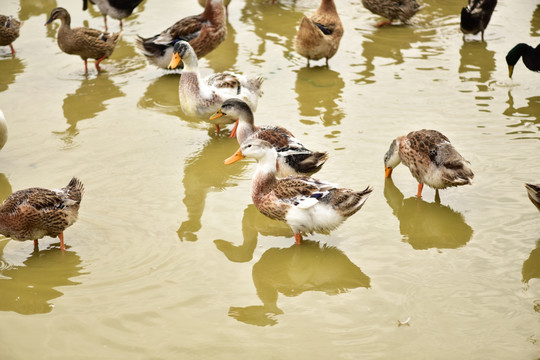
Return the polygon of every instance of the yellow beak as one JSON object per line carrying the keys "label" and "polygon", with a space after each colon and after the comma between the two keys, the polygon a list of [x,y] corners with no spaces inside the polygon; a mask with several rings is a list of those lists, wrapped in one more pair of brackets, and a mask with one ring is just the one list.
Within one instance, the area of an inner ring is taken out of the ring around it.
{"label": "yellow beak", "polygon": [[209,119],[212,120],[216,119],[222,116],[223,116],[223,114],[220,108],[217,112],[212,115],[211,115]]}
{"label": "yellow beak", "polygon": [[509,73],[509,77],[512,78],[512,77],[514,66],[509,65],[508,67]]}
{"label": "yellow beak", "polygon": [[181,57],[177,54],[179,53],[173,53],[172,58],[168,66],[168,69],[171,70],[176,68],[180,62],[181,61]]}
{"label": "yellow beak", "polygon": [[391,175],[393,168],[389,168],[385,166],[385,178],[387,178],[391,177]]}
{"label": "yellow beak", "polygon": [[242,154],[241,149],[240,149],[228,158],[224,160],[224,164],[228,165],[238,161],[246,157]]}

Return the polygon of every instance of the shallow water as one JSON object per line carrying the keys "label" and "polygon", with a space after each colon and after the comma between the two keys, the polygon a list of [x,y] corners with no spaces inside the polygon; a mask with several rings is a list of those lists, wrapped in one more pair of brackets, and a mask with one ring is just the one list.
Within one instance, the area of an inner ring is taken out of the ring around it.
{"label": "shallow water", "polygon": [[[35,252],[32,243],[0,239],[0,352],[2,359],[112,358],[117,359],[179,358],[268,359],[420,359],[537,359],[540,351],[540,214],[527,197],[524,182],[539,183],[540,98],[539,75],[528,71],[520,60],[510,80],[504,56],[518,41],[536,45],[540,34],[540,7],[527,0],[499,2],[482,43],[477,36],[461,36],[458,16],[464,1],[424,0],[421,12],[406,26],[373,27],[380,19],[363,8],[360,0],[337,3],[346,31],[339,50],[327,69],[322,61],[307,64],[291,47],[301,15],[318,7],[318,0],[277,0],[275,6],[264,0],[231,0],[228,39],[200,62],[202,75],[225,70],[265,76],[264,92],[255,115],[257,124],[279,124],[288,128],[310,148],[329,152],[330,158],[316,177],[358,190],[370,184],[375,190],[362,210],[329,234],[307,235],[303,244],[296,247],[289,227],[261,216],[251,203],[249,188],[255,165],[251,160],[225,166],[221,163],[239,147],[227,130],[218,136],[212,125],[183,115],[177,98],[178,74],[170,74],[147,63],[134,46],[135,35],[151,36],[183,17],[203,11],[196,1],[169,2],[146,0],[124,24],[123,37],[111,58],[102,62],[99,75],[90,61],[87,76],[80,58],[62,53],[55,42],[59,22],[43,27],[52,7],[63,6],[71,12],[72,24],[103,29],[103,19],[96,11],[84,12],[78,1],[4,1],[0,7],[1,14],[12,14],[25,21],[12,58],[8,47],[0,47],[0,106],[9,122],[9,140],[0,153],[0,198],[18,189],[34,186],[58,188],[75,175],[87,186],[78,222],[64,233],[68,251],[60,253],[58,239],[44,238]],[[424,127],[442,131],[471,163],[476,175],[474,185],[441,191],[441,203],[434,202],[434,190],[425,187],[422,199],[415,199],[416,183],[405,166],[396,167],[392,180],[385,181],[382,158],[393,138]],[[118,21],[109,18],[109,29],[118,31]]]}

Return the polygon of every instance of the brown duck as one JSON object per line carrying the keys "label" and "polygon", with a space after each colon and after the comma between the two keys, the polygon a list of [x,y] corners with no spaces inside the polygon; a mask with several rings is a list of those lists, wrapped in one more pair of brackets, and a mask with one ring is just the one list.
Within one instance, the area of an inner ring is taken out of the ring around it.
{"label": "brown duck", "polygon": [[88,72],[87,63],[88,58],[96,59],[95,66],[98,71],[100,71],[100,62],[111,55],[122,33],[112,33],[104,32],[94,29],[84,27],[70,28],[71,19],[70,15],[66,9],[58,7],[52,10],[50,17],[45,26],[60,18],[61,24],[57,36],[57,41],[61,50],[67,54],[78,55],[84,60],[86,74]]}
{"label": "brown duck", "polygon": [[436,196],[438,196],[438,189],[443,189],[448,187],[472,184],[474,174],[469,166],[469,162],[462,157],[453,146],[445,135],[435,130],[424,130],[414,131],[405,136],[400,136],[393,140],[384,158],[385,172],[385,177],[390,177],[394,168],[402,162],[410,169],[411,173],[418,182],[418,189],[417,196],[420,198],[424,184],[436,189]]}
{"label": "brown duck", "polygon": [[321,0],[319,8],[312,14],[308,16],[304,16],[301,21],[295,40],[295,49],[301,56],[306,57],[308,61],[307,66],[311,60],[318,60],[322,58],[326,58],[326,65],[328,65],[328,60],[335,55],[339,47],[340,41],[344,32],[343,27],[333,0]]}
{"label": "brown duck", "polygon": [[4,46],[9,45],[11,50],[12,54],[16,54],[12,44],[19,36],[19,30],[23,23],[19,21],[11,16],[0,15],[0,46]]}
{"label": "brown duck", "polygon": [[107,22],[107,15],[120,21],[120,28],[123,29],[123,24],[122,20],[127,17],[131,15],[133,11],[143,0],[83,0],[83,10],[87,10],[88,6],[88,1],[98,6],[98,7],[104,18],[105,30],[108,31]]}
{"label": "brown duck", "polygon": [[[200,14],[187,17],[180,20],[159,34],[148,38],[143,38],[139,36],[136,40],[136,45],[149,61],[161,68],[167,69],[171,61],[173,52],[174,45],[181,40],[188,42],[194,50],[197,58],[201,58],[216,48],[219,44],[225,40],[227,33],[227,22],[225,9],[222,0],[207,0],[205,10]],[[180,63],[176,66],[182,68],[183,64]]]}
{"label": "brown duck", "polygon": [[18,241],[34,240],[34,246],[38,247],[38,240],[44,236],[59,237],[61,250],[65,250],[63,231],[77,220],[78,212],[84,189],[82,182],[74,176],[67,186],[61,189],[53,190],[35,187],[17,191],[8,197],[0,206],[0,234]]}
{"label": "brown duck", "polygon": [[410,18],[416,14],[420,9],[419,3],[415,0],[362,0],[364,7],[373,13],[386,18],[389,20],[379,22],[374,26],[379,27],[391,24],[394,20],[398,20],[406,24]]}

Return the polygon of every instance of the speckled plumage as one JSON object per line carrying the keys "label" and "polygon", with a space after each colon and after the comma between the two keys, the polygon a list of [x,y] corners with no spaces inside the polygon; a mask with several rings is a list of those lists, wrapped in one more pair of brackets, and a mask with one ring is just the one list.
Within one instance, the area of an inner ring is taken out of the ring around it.
{"label": "speckled plumage", "polygon": [[[200,14],[187,17],[180,20],[159,34],[148,38],[143,38],[139,36],[136,40],[136,45],[139,49],[147,58],[152,63],[162,68],[167,69],[170,63],[175,43],[181,40],[189,42],[197,57],[201,58],[213,50],[226,39],[227,31],[227,23],[225,11],[222,0],[209,0],[206,4],[205,10]],[[181,62],[178,66],[182,67]]]}
{"label": "speckled plumage", "polygon": [[313,14],[303,17],[300,24],[295,39],[295,50],[302,56],[307,58],[309,67],[310,60],[318,60],[322,58],[326,58],[326,63],[328,66],[328,60],[335,55],[338,49],[344,30],[335,5],[333,0],[321,0],[320,6]]}
{"label": "speckled plumage", "polygon": [[121,36],[121,33],[109,33],[90,28],[83,27],[71,28],[70,24],[71,20],[69,13],[66,9],[59,7],[52,10],[50,17],[45,26],[57,19],[61,19],[61,25],[58,31],[57,40],[60,49],[67,54],[78,55],[84,60],[85,66],[85,72],[87,72],[87,59],[91,58],[96,60],[95,65],[97,70],[100,71],[99,63],[103,60],[111,55],[115,47]]}
{"label": "speckled plumage", "polygon": [[[229,98],[237,98],[242,100],[247,103],[250,108],[255,112],[258,102],[258,98],[263,95],[261,88],[263,81],[262,77],[248,77],[234,73],[226,72],[215,74],[201,80],[198,68],[198,60],[191,46],[186,41],[180,41],[174,45],[174,52],[173,61],[184,60],[184,68],[179,81],[179,98],[182,109],[186,115],[200,117],[208,120],[209,116],[218,110],[224,101]],[[236,120],[228,116],[222,116],[218,122],[214,121],[219,132],[219,125],[231,123]]]}
{"label": "speckled plumage", "polygon": [[403,23],[407,23],[409,19],[419,11],[420,6],[416,0],[362,0],[364,7],[373,13],[388,19],[388,21],[377,24],[379,26],[389,24],[395,20],[399,20]]}
{"label": "speckled plumage", "polygon": [[393,168],[402,162],[410,169],[411,173],[419,183],[418,193],[417,196],[421,196],[423,183],[435,189],[443,189],[447,187],[471,184],[474,175],[469,166],[469,162],[462,157],[452,145],[447,137],[441,133],[435,130],[424,130],[410,132],[408,135],[398,137],[392,142],[388,151],[385,155],[384,160],[387,178],[391,175]]}
{"label": "speckled plumage", "polygon": [[5,46],[9,45],[11,50],[12,54],[15,54],[15,51],[12,45],[13,41],[15,41],[19,36],[20,27],[21,27],[23,23],[16,19],[11,16],[0,15],[0,46]]}
{"label": "speckled plumage", "polygon": [[131,15],[133,11],[143,0],[83,0],[83,11],[88,9],[88,1],[98,6],[99,10],[102,14],[104,19],[105,29],[108,30],[107,23],[107,15],[120,21],[120,27],[123,28],[123,22],[121,21]]}
{"label": "speckled plumage", "polygon": [[339,226],[344,220],[359,211],[373,190],[368,186],[364,191],[356,191],[344,188],[339,188],[332,184],[305,176],[291,176],[281,179],[276,178],[276,168],[277,152],[271,144],[263,140],[257,139],[248,139],[236,154],[226,160],[226,164],[232,163],[244,157],[256,158],[258,162],[257,169],[252,180],[252,200],[259,211],[268,217],[286,222],[292,229],[295,234],[296,241],[299,245],[301,238],[301,232],[327,232]]}
{"label": "speckled plumage", "polygon": [[278,169],[277,174],[281,177],[297,174],[312,174],[320,169],[328,157],[327,152],[314,152],[308,149],[289,131],[283,127],[270,125],[258,126],[254,125],[254,117],[253,113],[247,104],[243,100],[233,98],[225,101],[220,108],[210,119],[216,119],[222,116],[230,116],[238,119],[237,124],[231,133],[231,137],[236,136],[239,146],[249,139],[256,138],[267,141],[274,146],[278,154]]}
{"label": "speckled plumage", "polygon": [[540,210],[540,184],[531,184],[527,183],[525,185],[528,195],[529,198],[534,205]]}
{"label": "speckled plumage", "polygon": [[52,190],[41,188],[30,188],[18,191],[9,196],[0,206],[0,233],[5,236],[19,241],[34,240],[37,246],[37,240],[45,236],[55,237],[59,235],[61,242],[61,248],[64,249],[62,232],[77,220],[78,212],[84,189],[82,182],[76,178],[72,178],[67,186],[58,190]]}
{"label": "speckled plumage", "polygon": [[498,0],[468,0],[468,4],[466,8],[462,8],[460,20],[460,29],[465,34],[477,34],[481,31],[481,38],[484,39],[484,32],[488,25]]}

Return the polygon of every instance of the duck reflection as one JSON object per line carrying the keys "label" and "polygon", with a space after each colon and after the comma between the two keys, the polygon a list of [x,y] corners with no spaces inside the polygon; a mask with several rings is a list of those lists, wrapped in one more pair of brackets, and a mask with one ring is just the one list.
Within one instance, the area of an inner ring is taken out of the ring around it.
{"label": "duck reflection", "polygon": [[239,50],[239,46],[235,41],[236,35],[236,31],[229,22],[227,25],[227,35],[224,41],[220,44],[218,48],[203,57],[208,61],[210,67],[213,69],[214,73],[218,73],[226,71],[232,71],[236,63],[238,55]]}
{"label": "duck reflection", "polygon": [[95,118],[97,114],[107,109],[106,101],[115,98],[125,96],[118,86],[104,73],[103,73],[94,78],[85,77],[81,82],[80,87],[73,93],[68,94],[64,99],[63,106],[63,112],[69,126],[65,131],[57,134],[64,135],[63,140],[67,143],[71,143],[73,139],[79,132],[77,128],[77,123],[82,120]]}
{"label": "duck reflection", "polygon": [[296,34],[298,24],[303,16],[303,12],[295,9],[295,2],[291,3],[285,3],[277,1],[273,4],[259,0],[246,0],[244,7],[241,11],[240,21],[245,24],[252,24],[254,28],[252,32],[262,40],[257,50],[256,55],[260,57],[266,53],[266,43],[277,44],[285,48],[286,57],[289,58],[289,54],[293,52],[293,41]]}
{"label": "duck reflection", "polygon": [[25,66],[21,59],[16,57],[12,57],[10,52],[9,54],[10,58],[6,59],[0,60],[0,92],[6,91],[8,89],[9,85],[15,82],[17,75],[23,72],[25,68]]}
{"label": "duck reflection", "polygon": [[197,233],[201,226],[201,219],[204,210],[206,198],[208,193],[214,191],[223,191],[226,187],[236,186],[236,181],[231,181],[242,174],[248,162],[234,166],[223,166],[223,161],[227,154],[233,153],[238,149],[238,145],[236,141],[227,137],[216,135],[211,128],[209,131],[210,140],[208,140],[201,150],[186,159],[184,171],[183,185],[185,190],[185,195],[183,201],[187,209],[188,219],[183,221],[177,232],[180,240],[197,241]]}
{"label": "duck reflection", "polygon": [[491,75],[495,70],[495,52],[487,49],[487,43],[480,41],[464,41],[461,47],[460,52],[461,59],[458,72],[462,74],[461,79],[463,81],[469,81],[478,82],[480,91],[488,91],[487,81],[491,80]]}
{"label": "duck reflection", "polygon": [[[22,21],[28,20],[30,17],[37,16],[44,14],[46,16],[50,15],[51,10],[57,7],[57,0],[38,0],[40,1],[32,0],[20,0],[20,8],[18,14],[18,18]],[[44,18],[44,22],[48,19]]]}
{"label": "duck reflection", "polygon": [[441,204],[437,201],[434,203],[429,203],[415,196],[405,199],[403,195],[400,191],[394,184],[391,178],[386,178],[385,182],[384,195],[388,204],[392,209],[400,224],[400,232],[403,236],[403,240],[407,242],[416,250],[423,250],[432,248],[443,249],[454,249],[465,245],[471,239],[473,232],[472,228],[465,222],[462,214],[453,210],[449,207]]}
{"label": "duck reflection", "polygon": [[516,108],[514,104],[514,99],[510,90],[508,92],[507,108],[503,113],[503,114],[517,121],[513,124],[506,126],[510,128],[516,128],[518,129],[507,134],[518,134],[522,137],[527,133],[533,133],[535,138],[540,139],[539,135],[540,129],[540,96],[533,96],[526,99],[528,105]]}
{"label": "duck reflection", "polygon": [[214,241],[217,248],[232,262],[247,262],[251,260],[258,241],[258,235],[271,236],[282,236],[286,238],[290,238],[294,235],[290,227],[283,222],[271,219],[259,212],[253,204],[249,204],[245,210],[242,221],[243,244],[239,245],[235,245],[231,242],[222,239],[218,239]]}
{"label": "duck reflection", "polygon": [[538,240],[536,244],[536,249],[532,250],[527,260],[523,263],[522,270],[522,279],[523,283],[527,284],[532,278],[540,279],[540,240]]}
{"label": "duck reflection", "polygon": [[303,67],[297,71],[297,76],[295,86],[300,115],[308,117],[322,117],[323,124],[327,126],[339,124],[345,116],[344,109],[337,104],[341,97],[345,83],[338,72],[331,70],[326,67]]}
{"label": "duck reflection", "polygon": [[145,109],[157,110],[165,114],[171,115],[176,117],[180,111],[180,105],[178,93],[179,79],[179,74],[173,74],[168,74],[158,77],[156,80],[149,84],[144,94],[138,102],[138,106]]}
{"label": "duck reflection", "polygon": [[531,33],[529,34],[533,37],[537,37],[540,36],[540,5],[539,3],[533,13],[533,15],[531,21]]}
{"label": "duck reflection", "polygon": [[261,326],[274,325],[278,322],[273,316],[284,313],[277,305],[279,293],[290,297],[297,296],[307,291],[320,291],[330,295],[336,295],[358,287],[370,288],[370,278],[341,251],[335,247],[320,243],[316,241],[304,240],[301,246],[293,245],[288,248],[272,248],[266,251],[254,266],[252,272],[253,280],[258,296],[264,304],[244,307],[231,307],[228,315],[244,323]]}
{"label": "duck reflection", "polygon": [[22,265],[10,265],[3,256],[3,249],[10,240],[0,241],[0,287],[2,291],[0,298],[0,311],[12,311],[23,315],[47,313],[51,312],[54,306],[50,301],[63,295],[63,293],[55,288],[64,286],[81,284],[70,279],[83,274],[80,257],[72,251],[59,252],[56,247],[44,250],[34,250]]}

